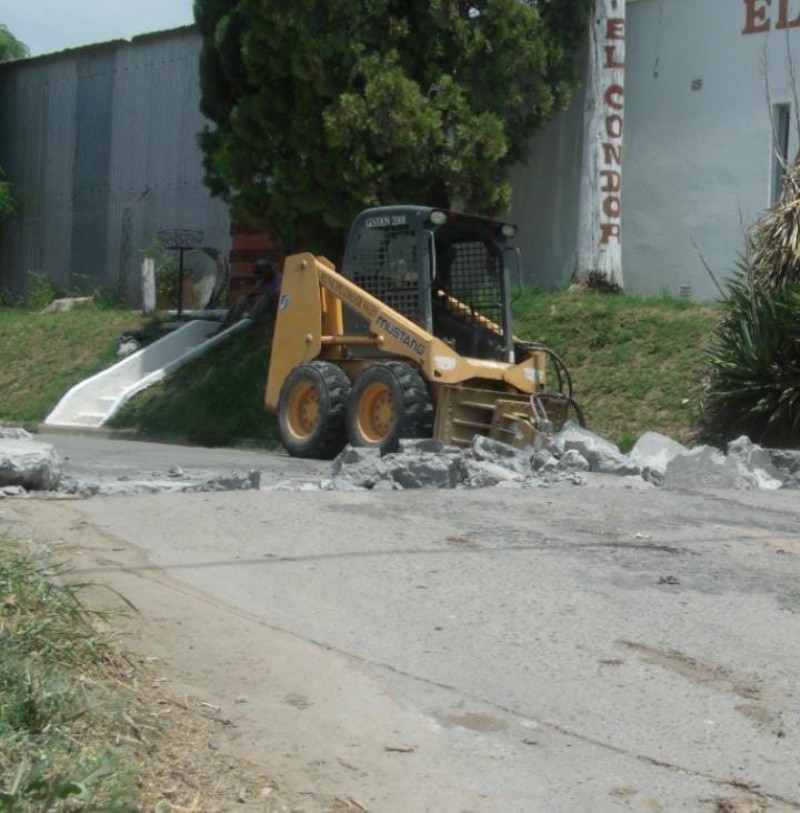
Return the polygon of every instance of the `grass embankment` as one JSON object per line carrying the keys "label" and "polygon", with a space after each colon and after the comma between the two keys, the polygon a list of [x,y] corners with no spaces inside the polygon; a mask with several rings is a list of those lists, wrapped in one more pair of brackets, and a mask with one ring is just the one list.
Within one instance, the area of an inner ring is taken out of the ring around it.
{"label": "grass embankment", "polygon": [[717,308],[671,298],[645,299],[625,295],[591,294],[576,292],[541,294],[526,292],[515,305],[517,334],[526,339],[544,342],[562,357],[571,371],[576,397],[583,407],[588,427],[627,450],[641,433],[648,430],[659,431],[681,441],[691,441],[698,430],[700,402],[705,373],[704,351],[720,312]]}
{"label": "grass embankment", "polygon": [[[699,400],[704,372],[703,352],[718,310],[675,299],[643,299],[627,296],[569,292],[546,294],[527,292],[515,304],[517,334],[524,339],[544,342],[564,358],[572,374],[576,398],[582,403],[589,428],[629,448],[646,429],[661,431],[683,441],[690,441],[697,430]],[[271,442],[275,439],[274,419],[264,413],[262,404],[269,352],[269,325],[262,324],[179,371],[172,379],[138,398],[116,418],[113,425],[140,429],[154,435],[179,435],[199,442],[222,443],[238,437],[253,438]]]}
{"label": "grass embankment", "polygon": [[70,387],[115,361],[119,335],[139,331],[144,327],[143,319],[127,311],[87,308],[64,313],[42,314],[19,308],[0,308],[0,421],[29,424],[43,420]]}
{"label": "grass embankment", "polygon": [[[690,441],[696,432],[704,369],[703,352],[719,310],[676,299],[644,299],[628,296],[570,292],[547,294],[525,292],[515,304],[517,334],[524,339],[545,342],[564,359],[572,373],[576,397],[584,408],[588,427],[627,448],[647,429],[663,432],[683,441]],[[270,325],[261,323],[180,370],[168,380],[134,399],[112,422],[115,427],[136,429],[149,436],[187,440],[211,445],[224,444],[244,438],[275,443],[275,420],[263,411],[263,396],[268,364]],[[40,317],[31,313],[0,311],[0,421],[40,421],[70,385],[112,360],[116,336],[137,326],[136,317],[109,311],[89,311]]]}
{"label": "grass embankment", "polygon": [[112,427],[137,429],[152,437],[179,438],[207,445],[225,444],[238,439],[256,440],[270,445],[276,442],[275,421],[265,411],[263,403],[270,349],[272,323],[257,323],[251,329],[237,335],[181,368],[166,381],[137,396],[116,415],[111,423]]}

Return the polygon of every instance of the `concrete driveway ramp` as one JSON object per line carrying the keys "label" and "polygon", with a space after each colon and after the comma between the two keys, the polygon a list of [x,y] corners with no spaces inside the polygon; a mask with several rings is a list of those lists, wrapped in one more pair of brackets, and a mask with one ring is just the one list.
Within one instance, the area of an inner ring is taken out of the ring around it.
{"label": "concrete driveway ramp", "polygon": [[128,400],[139,392],[157,383],[186,363],[237,333],[249,328],[252,322],[244,320],[219,333],[220,322],[205,320],[195,320],[187,323],[168,335],[136,352],[111,367],[71,388],[45,420],[45,425],[54,426],[96,428],[101,426]]}

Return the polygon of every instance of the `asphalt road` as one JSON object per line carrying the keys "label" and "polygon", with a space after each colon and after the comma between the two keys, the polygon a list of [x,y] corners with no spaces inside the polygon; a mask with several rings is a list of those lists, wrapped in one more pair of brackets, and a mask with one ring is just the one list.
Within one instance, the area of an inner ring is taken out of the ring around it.
{"label": "asphalt road", "polygon": [[[583,486],[565,485],[521,491],[494,489],[455,492],[154,494],[89,499],[67,507],[107,541],[103,557],[77,559],[80,574],[95,578],[170,579],[206,608],[202,624],[187,611],[182,643],[161,644],[184,680],[211,688],[229,701],[245,685],[250,705],[232,708],[241,731],[228,744],[250,754],[270,752],[272,764],[313,793],[348,792],[374,811],[558,811],[675,810],[748,811],[800,809],[800,499],[797,491],[686,494],[662,492],[642,482],[596,476]],[[214,472],[258,463],[268,480],[318,475],[326,466],[259,454],[52,436],[75,475],[113,478],[179,467]],[[139,559],[118,552],[113,539],[137,546]],[[57,527],[57,506],[48,506],[50,527]],[[22,513],[36,525],[30,500]],[[282,711],[270,701],[282,691]]]}

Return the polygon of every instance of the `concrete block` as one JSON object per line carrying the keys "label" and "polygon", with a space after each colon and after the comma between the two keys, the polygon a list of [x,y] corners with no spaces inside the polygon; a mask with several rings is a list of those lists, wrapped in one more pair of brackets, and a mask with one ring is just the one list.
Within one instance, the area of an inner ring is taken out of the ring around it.
{"label": "concrete block", "polygon": [[331,472],[335,488],[341,490],[348,485],[358,488],[373,489],[377,483],[392,478],[387,466],[378,449],[353,447],[349,446],[333,461]]}
{"label": "concrete block", "polygon": [[590,470],[590,465],[587,459],[579,452],[575,449],[568,449],[562,456],[558,462],[557,467],[558,471],[571,472],[585,472]]}
{"label": "concrete block", "polygon": [[399,451],[403,453],[414,454],[422,454],[426,453],[460,455],[461,453],[460,449],[454,446],[449,446],[440,441],[429,438],[407,438],[399,440]]}
{"label": "concrete block", "polygon": [[732,457],[727,457],[717,449],[709,446],[699,446],[672,459],[666,468],[661,486],[668,490],[686,490],[721,489],[754,490],[759,488],[759,478],[743,466],[739,461]]}
{"label": "concrete block", "polygon": [[443,489],[455,488],[463,476],[462,460],[460,456],[427,454],[408,454],[398,453],[384,456],[382,462],[387,468],[391,479],[406,489],[430,488]]}
{"label": "concrete block", "polygon": [[476,460],[465,456],[463,463],[463,483],[466,487],[477,488],[493,487],[503,484],[510,484],[515,483],[522,484],[527,480],[524,475],[497,463],[486,460]]}
{"label": "concrete block", "polygon": [[800,475],[800,450],[769,449],[769,453],[771,462],[783,475]]}
{"label": "concrete block", "polygon": [[644,473],[654,476],[663,476],[669,462],[679,455],[687,452],[688,448],[667,436],[656,432],[648,431],[639,438],[628,456],[628,462],[637,467]]}
{"label": "concrete block", "polygon": [[626,456],[622,454],[616,445],[594,433],[572,422],[568,422],[559,434],[554,437],[548,447],[549,451],[559,457],[571,450],[579,452],[589,463],[590,471],[620,475],[639,474],[640,468],[629,462]]}
{"label": "concrete block", "polygon": [[532,472],[531,451],[522,451],[505,443],[483,436],[475,435],[470,450],[465,454],[465,458],[471,457],[474,461],[491,463],[505,468],[524,477],[530,476]]}
{"label": "concrete block", "polygon": [[51,490],[58,485],[62,470],[62,460],[52,445],[23,439],[0,439],[0,486],[20,486],[29,490]]}
{"label": "concrete block", "polygon": [[0,439],[19,440],[33,440],[33,436],[24,429],[16,427],[0,427]]}

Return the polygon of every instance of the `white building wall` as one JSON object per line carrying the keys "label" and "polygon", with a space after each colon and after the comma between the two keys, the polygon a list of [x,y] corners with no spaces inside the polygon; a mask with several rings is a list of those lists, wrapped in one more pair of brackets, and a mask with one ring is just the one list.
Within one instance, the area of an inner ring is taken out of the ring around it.
{"label": "white building wall", "polygon": [[[712,298],[717,294],[712,280],[702,266],[691,240],[697,241],[710,265],[720,276],[728,276],[744,246],[743,224],[749,225],[770,203],[773,144],[763,65],[769,78],[772,104],[794,103],[787,64],[787,47],[800,68],[800,28],[776,30],[781,0],[773,0],[771,31],[744,35],[749,0],[637,0],[630,4],[627,47],[627,92],[623,210],[623,260],[629,291],[645,294],[678,293],[681,285],[689,285],[697,298]],[[793,157],[798,147],[797,132],[792,132],[788,155]],[[800,1],[791,1],[790,20],[800,16]],[[755,0],[755,6],[766,8],[766,0]]]}
{"label": "white building wall", "polygon": [[[694,247],[694,240],[720,278],[728,277],[744,245],[743,224],[749,225],[770,203],[773,162],[771,112],[768,106],[763,65],[767,66],[772,104],[791,104],[793,123],[797,112],[787,62],[787,48],[794,57],[800,82],[800,0],[628,0],[622,232],[624,278],[628,292],[645,295],[679,294],[683,285],[698,299],[712,299],[718,294]],[[575,263],[578,183],[582,137],[582,94],[577,94],[569,110],[533,140],[530,164],[511,173],[515,192],[510,219],[519,224],[528,280],[546,288],[568,285]],[[788,155],[793,159],[800,145],[793,124]],[[767,30],[743,33],[748,26]]]}

